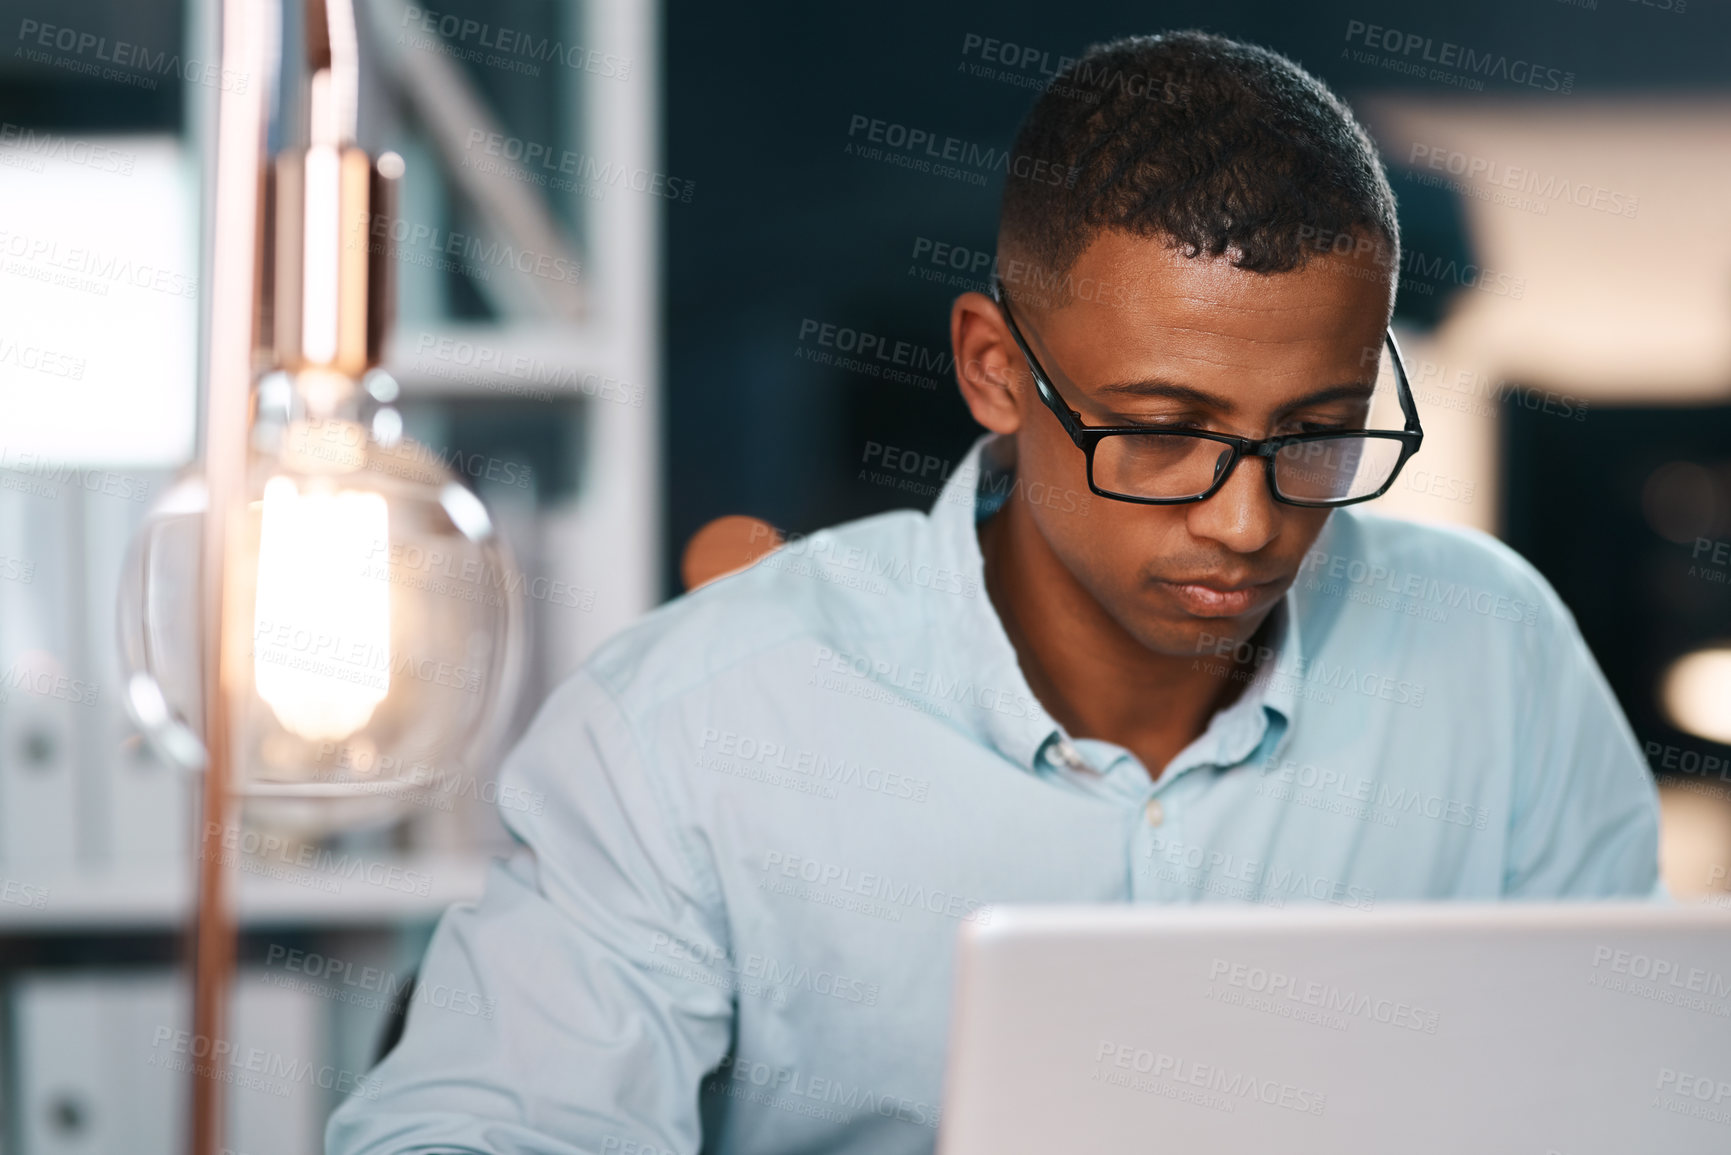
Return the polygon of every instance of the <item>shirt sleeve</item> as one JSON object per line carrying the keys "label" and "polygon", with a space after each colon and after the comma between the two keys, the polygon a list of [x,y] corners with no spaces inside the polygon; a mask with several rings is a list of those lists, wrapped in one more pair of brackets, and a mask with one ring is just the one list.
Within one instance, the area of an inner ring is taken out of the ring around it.
{"label": "shirt sleeve", "polygon": [[422,964],[419,983],[436,998],[416,991],[400,1042],[373,1072],[377,1097],[351,1096],[332,1117],[325,1136],[329,1155],[500,1152],[572,1155],[630,1151],[690,1153],[701,1145],[698,1086],[728,1050],[733,1018],[725,921],[713,870],[705,867],[696,841],[683,833],[612,696],[585,670],[566,682],[549,699],[500,774],[501,815],[520,845],[508,860],[494,863],[479,904],[453,906],[439,923]]}
{"label": "shirt sleeve", "polygon": [[1520,675],[1524,685],[1515,754],[1504,892],[1506,897],[1537,899],[1669,899],[1658,874],[1659,813],[1656,786],[1628,721],[1565,604],[1535,572],[1550,627],[1535,629],[1526,648],[1527,668]]}

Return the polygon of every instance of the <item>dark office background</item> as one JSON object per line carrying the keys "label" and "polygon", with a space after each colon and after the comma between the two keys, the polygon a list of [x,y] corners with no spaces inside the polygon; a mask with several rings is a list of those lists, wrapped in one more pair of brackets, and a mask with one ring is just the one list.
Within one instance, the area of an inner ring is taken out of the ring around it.
{"label": "dark office background", "polygon": [[[688,535],[716,515],[747,512],[794,532],[913,503],[907,496],[856,480],[867,440],[956,460],[977,431],[949,379],[929,392],[795,359],[801,322],[809,318],[942,350],[948,347],[948,305],[957,292],[908,275],[916,237],[991,251],[1001,181],[980,188],[843,154],[851,116],[858,114],[1006,148],[1035,93],[963,72],[963,40],[970,32],[1041,49],[1054,61],[1115,37],[1191,26],[1258,42],[1292,56],[1347,98],[1403,86],[1399,75],[1341,59],[1348,19],[1380,24],[1530,59],[1568,61],[1578,92],[1730,88],[1731,6],[1705,4],[1663,24],[1630,0],[1600,0],[1595,11],[1547,0],[1490,0],[1444,4],[1235,2],[936,4],[919,0],[815,6],[791,3],[736,6],[669,0],[666,27],[667,171],[698,182],[693,203],[669,205],[666,226],[669,507],[668,575]],[[1424,251],[1446,253],[1466,245],[1450,195],[1403,184],[1400,191],[1405,238],[1437,238]],[[1439,298],[1408,295],[1402,320],[1432,320]]]}

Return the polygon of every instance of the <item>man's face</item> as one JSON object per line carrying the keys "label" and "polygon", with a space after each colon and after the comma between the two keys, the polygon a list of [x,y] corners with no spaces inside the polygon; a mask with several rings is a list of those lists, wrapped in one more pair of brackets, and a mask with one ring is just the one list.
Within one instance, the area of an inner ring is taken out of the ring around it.
{"label": "man's face", "polygon": [[[1238,269],[1226,258],[1187,258],[1160,241],[1107,231],[1092,243],[1070,272],[1076,298],[1054,309],[1041,309],[1032,279],[1019,295],[1013,270],[1005,275],[1010,303],[1025,336],[1065,402],[1090,426],[1160,424],[1259,438],[1363,420],[1365,400],[1305,401],[1330,386],[1374,382],[1391,298],[1390,268],[1370,254],[1318,256],[1291,273],[1261,274]],[[1052,554],[1120,627],[1151,651],[1175,656],[1197,654],[1200,635],[1241,639],[1253,633],[1289,586],[1331,511],[1275,502],[1261,460],[1242,458],[1224,487],[1205,501],[1173,506],[1143,505],[1099,497],[1088,489],[1084,456],[1035,393],[1025,361],[1011,342],[1006,352],[985,333],[976,330],[977,349],[963,349],[968,325],[957,326],[959,360],[1001,357],[1017,389],[995,421],[984,416],[972,390],[963,390],[983,424],[1016,437],[1019,492],[1064,495],[1064,501],[1027,501],[1027,513]]]}

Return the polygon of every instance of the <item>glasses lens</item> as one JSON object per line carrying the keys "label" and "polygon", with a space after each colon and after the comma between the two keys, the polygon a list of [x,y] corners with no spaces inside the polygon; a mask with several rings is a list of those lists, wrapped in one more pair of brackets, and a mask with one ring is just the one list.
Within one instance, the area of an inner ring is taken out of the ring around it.
{"label": "glasses lens", "polygon": [[[1376,494],[1392,481],[1406,447],[1403,439],[1370,432],[1398,430],[1405,422],[1392,352],[1387,343],[1364,350],[1360,364],[1367,369],[1374,358],[1378,368],[1368,396],[1357,393],[1318,400],[1315,413],[1303,411],[1297,419],[1355,432],[1320,435],[1284,446],[1274,455],[1272,475],[1276,493],[1286,501],[1323,505],[1361,500]],[[1233,460],[1233,449],[1223,442],[1172,433],[1114,433],[1100,437],[1094,448],[1092,481],[1104,493],[1133,500],[1194,500],[1211,491]],[[1263,463],[1251,462],[1260,473]]]}
{"label": "glasses lens", "polygon": [[1378,491],[1390,480],[1400,459],[1403,444],[1398,439],[1347,435],[1317,439],[1287,445],[1277,452],[1274,463],[1275,486],[1281,496],[1290,500],[1312,502],[1332,502],[1363,498]]}
{"label": "glasses lens", "polygon": [[1132,434],[1105,437],[1097,444],[1094,460],[1094,483],[1098,488],[1126,497],[1163,499],[1193,497],[1208,491],[1231,460],[1232,449],[1224,443],[1198,438],[1158,434]]}

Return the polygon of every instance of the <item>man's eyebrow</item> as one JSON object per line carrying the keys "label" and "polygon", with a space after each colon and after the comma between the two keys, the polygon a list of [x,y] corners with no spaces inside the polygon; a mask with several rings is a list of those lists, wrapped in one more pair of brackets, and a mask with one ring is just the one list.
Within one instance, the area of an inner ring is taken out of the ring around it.
{"label": "man's eyebrow", "polygon": [[1230,399],[1190,386],[1155,379],[1148,380],[1113,383],[1099,387],[1097,392],[1101,397],[1126,395],[1143,398],[1185,401],[1229,412],[1235,407]]}
{"label": "man's eyebrow", "polygon": [[[1096,393],[1103,398],[1109,396],[1128,396],[1151,399],[1164,399],[1192,403],[1230,414],[1235,407],[1231,399],[1190,386],[1156,379],[1150,380],[1112,383],[1097,388]],[[1286,403],[1279,412],[1287,412],[1308,406],[1343,400],[1367,399],[1374,393],[1374,383],[1354,382],[1324,387]]]}

